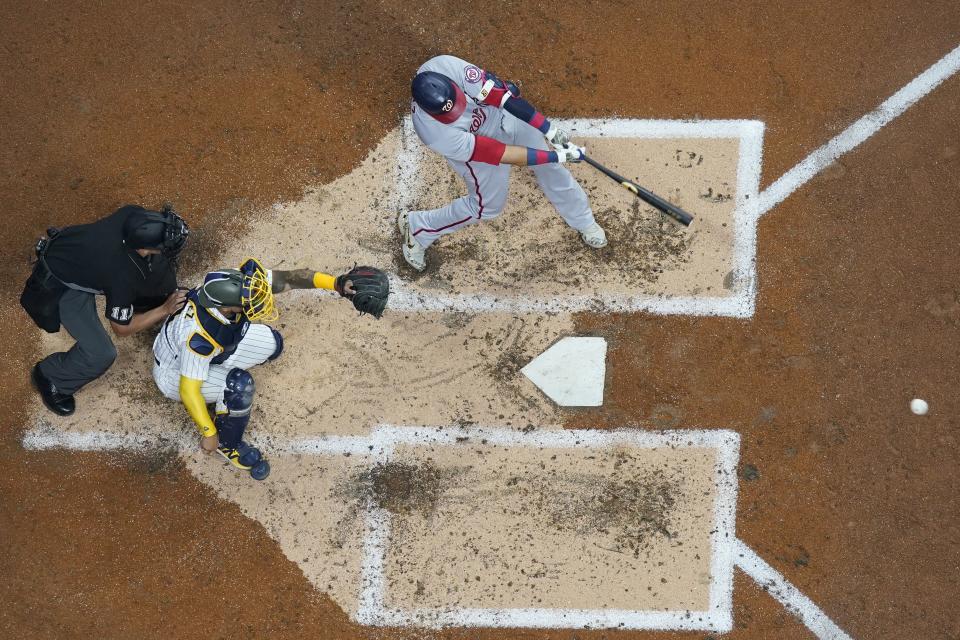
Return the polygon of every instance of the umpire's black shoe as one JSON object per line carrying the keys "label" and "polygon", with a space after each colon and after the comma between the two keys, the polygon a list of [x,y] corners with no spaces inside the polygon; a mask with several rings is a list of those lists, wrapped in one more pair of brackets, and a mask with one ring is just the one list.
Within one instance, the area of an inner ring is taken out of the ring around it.
{"label": "umpire's black shoe", "polygon": [[54,384],[49,380],[39,371],[39,363],[33,367],[31,377],[33,383],[41,396],[43,402],[48,409],[61,416],[68,416],[74,413],[75,409],[75,400],[73,395],[64,394],[59,392]]}

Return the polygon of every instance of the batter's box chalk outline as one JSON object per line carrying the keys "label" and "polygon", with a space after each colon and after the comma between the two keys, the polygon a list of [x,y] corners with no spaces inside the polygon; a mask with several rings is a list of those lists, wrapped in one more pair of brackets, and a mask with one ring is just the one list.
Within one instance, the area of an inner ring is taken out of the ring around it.
{"label": "batter's box chalk outline", "polygon": [[[739,139],[734,220],[734,288],[731,296],[671,296],[604,294],[587,296],[574,294],[541,298],[524,296],[496,296],[480,294],[447,295],[410,289],[406,282],[393,278],[390,308],[415,311],[501,312],[518,313],[547,312],[647,312],[660,315],[686,315],[748,318],[754,315],[756,300],[756,261],[759,182],[761,174],[764,123],[756,120],[660,120],[638,119],[556,119],[557,124],[575,136],[614,138],[659,139],[691,138],[708,139]],[[407,115],[402,124],[400,149],[396,163],[394,208],[398,211],[414,209],[420,160],[427,152],[415,133],[411,118]]]}
{"label": "batter's box chalk outline", "polygon": [[[367,505],[361,567],[361,589],[355,621],[369,626],[396,626],[429,628],[466,627],[561,628],[614,628],[644,630],[683,630],[725,632],[732,629],[733,572],[737,542],[735,531],[737,488],[736,470],[739,457],[740,435],[730,430],[687,430],[665,431],[621,430],[616,431],[578,430],[524,432],[509,429],[484,427],[465,430],[455,426],[447,428],[380,425],[372,431],[370,440],[379,459],[388,460],[396,445],[456,445],[467,433],[471,439],[502,446],[549,448],[594,448],[630,445],[639,448],[716,448],[714,520],[711,535],[709,606],[707,611],[529,608],[501,609],[465,608],[448,610],[426,609],[399,610],[386,607],[386,558],[391,528],[391,516],[387,510]],[[324,447],[322,442],[316,441],[303,448],[318,451]]]}

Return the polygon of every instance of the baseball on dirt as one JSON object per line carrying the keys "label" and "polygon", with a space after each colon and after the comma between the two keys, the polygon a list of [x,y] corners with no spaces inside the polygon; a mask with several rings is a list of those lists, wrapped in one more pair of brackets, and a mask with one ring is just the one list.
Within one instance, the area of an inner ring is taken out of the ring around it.
{"label": "baseball on dirt", "polygon": [[927,414],[929,408],[927,402],[922,399],[916,398],[910,401],[910,408],[913,413],[917,415],[923,415]]}

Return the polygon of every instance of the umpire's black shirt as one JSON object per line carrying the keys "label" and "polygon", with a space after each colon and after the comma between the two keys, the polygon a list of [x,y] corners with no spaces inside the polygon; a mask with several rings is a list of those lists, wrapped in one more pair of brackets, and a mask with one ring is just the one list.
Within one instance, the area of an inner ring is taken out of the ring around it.
{"label": "umpire's black shirt", "polygon": [[[141,207],[128,204],[101,220],[88,224],[65,227],[51,242],[46,254],[47,265],[54,275],[70,287],[106,296],[105,314],[108,319],[119,324],[129,324],[136,308],[141,311],[144,306],[155,307],[176,288],[176,273],[174,263],[160,255],[153,255],[143,258],[135,250],[129,249],[123,243],[124,223],[130,215],[146,210]],[[145,301],[156,302],[145,306]]]}

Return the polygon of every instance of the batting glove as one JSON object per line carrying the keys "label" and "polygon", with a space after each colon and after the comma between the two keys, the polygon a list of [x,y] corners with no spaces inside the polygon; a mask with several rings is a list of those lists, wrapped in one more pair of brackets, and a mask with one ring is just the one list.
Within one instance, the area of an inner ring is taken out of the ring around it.
{"label": "batting glove", "polygon": [[585,147],[581,147],[569,142],[561,146],[556,148],[559,163],[572,162],[580,162],[586,154],[586,150]]}
{"label": "batting glove", "polygon": [[545,137],[549,144],[556,148],[562,147],[570,141],[568,133],[551,123],[550,127],[545,135]]}

